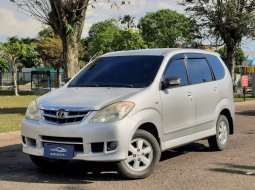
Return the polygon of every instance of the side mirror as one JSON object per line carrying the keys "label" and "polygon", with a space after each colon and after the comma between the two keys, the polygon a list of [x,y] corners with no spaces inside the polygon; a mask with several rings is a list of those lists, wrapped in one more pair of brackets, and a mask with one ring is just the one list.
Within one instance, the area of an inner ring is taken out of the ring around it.
{"label": "side mirror", "polygon": [[170,77],[163,80],[165,81],[162,81],[161,88],[163,90],[171,87],[175,87],[181,85],[181,79],[178,77]]}
{"label": "side mirror", "polygon": [[71,78],[64,78],[63,80],[65,84],[71,80]]}

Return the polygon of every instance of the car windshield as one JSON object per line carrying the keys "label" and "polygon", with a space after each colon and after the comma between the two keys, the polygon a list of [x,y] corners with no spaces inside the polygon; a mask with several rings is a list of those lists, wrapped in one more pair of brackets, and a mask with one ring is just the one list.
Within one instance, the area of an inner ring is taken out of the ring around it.
{"label": "car windshield", "polygon": [[114,87],[137,88],[144,88],[150,85],[153,81],[163,60],[163,56],[115,56],[113,57],[103,57],[96,60],[82,70],[71,82],[68,87]]}

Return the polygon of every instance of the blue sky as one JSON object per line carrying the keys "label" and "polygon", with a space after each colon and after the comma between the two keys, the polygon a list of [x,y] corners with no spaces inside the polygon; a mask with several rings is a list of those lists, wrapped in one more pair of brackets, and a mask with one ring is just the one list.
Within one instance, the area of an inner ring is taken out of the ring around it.
{"label": "blue sky", "polygon": [[[156,11],[160,9],[167,8],[175,10],[184,14],[183,7],[177,5],[176,0],[130,0],[132,4],[123,6],[118,9],[111,9],[111,8],[109,3],[100,3],[96,4],[96,9],[89,8],[87,15],[83,32],[83,38],[87,35],[88,31],[92,24],[98,21],[103,20],[114,17],[117,18],[126,14],[134,15],[137,20],[146,14],[146,12],[152,12]],[[15,6],[8,0],[0,0],[0,42],[4,42],[10,36],[16,35],[20,37],[35,37],[40,30],[44,27],[37,21],[30,18],[25,15]],[[255,41],[245,41],[243,44],[243,48],[249,50],[255,50]]]}

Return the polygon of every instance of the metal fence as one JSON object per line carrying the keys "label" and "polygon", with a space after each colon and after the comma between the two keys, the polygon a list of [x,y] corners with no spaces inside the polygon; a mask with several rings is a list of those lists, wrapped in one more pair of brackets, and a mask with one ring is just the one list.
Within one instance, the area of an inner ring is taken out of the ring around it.
{"label": "metal fence", "polygon": [[[33,71],[31,72],[18,72],[17,74],[17,78],[18,90],[21,91],[36,91],[34,92],[43,91],[49,91],[54,88],[57,88],[57,73],[55,72],[39,72]],[[0,72],[0,91],[13,91],[13,81],[12,72]],[[63,82],[63,73],[61,73],[61,79]]]}

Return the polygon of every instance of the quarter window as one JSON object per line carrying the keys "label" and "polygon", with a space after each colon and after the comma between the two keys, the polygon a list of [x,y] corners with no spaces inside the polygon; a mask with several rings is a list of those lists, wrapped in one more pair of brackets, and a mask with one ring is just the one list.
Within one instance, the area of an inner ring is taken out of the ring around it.
{"label": "quarter window", "polygon": [[213,55],[208,55],[207,57],[209,61],[211,67],[214,73],[216,80],[219,80],[224,78],[225,74],[225,72],[224,67],[223,67],[221,62],[219,61],[218,57],[217,57]]}
{"label": "quarter window", "polygon": [[165,74],[164,78],[175,77],[179,77],[181,80],[181,86],[184,86],[189,84],[188,81],[187,73],[185,63],[183,59],[179,59],[181,60],[176,60],[171,63],[170,64],[167,69],[165,73]]}
{"label": "quarter window", "polygon": [[190,78],[192,84],[197,84],[212,81],[213,79],[212,74],[206,59],[188,59],[188,66],[189,70]]}

